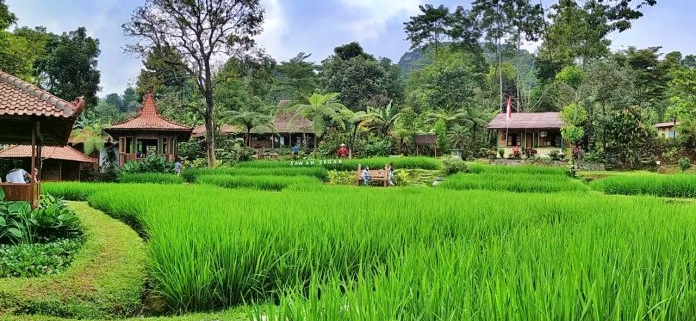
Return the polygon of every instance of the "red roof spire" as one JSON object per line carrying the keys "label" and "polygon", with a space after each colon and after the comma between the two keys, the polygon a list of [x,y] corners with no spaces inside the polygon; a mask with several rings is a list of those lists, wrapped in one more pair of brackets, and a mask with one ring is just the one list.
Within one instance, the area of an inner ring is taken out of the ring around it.
{"label": "red roof spire", "polygon": [[176,122],[163,119],[157,112],[154,95],[150,89],[144,96],[143,103],[139,114],[135,117],[126,121],[113,124],[109,129],[148,129],[182,131],[190,131],[193,129],[187,126],[176,123]]}

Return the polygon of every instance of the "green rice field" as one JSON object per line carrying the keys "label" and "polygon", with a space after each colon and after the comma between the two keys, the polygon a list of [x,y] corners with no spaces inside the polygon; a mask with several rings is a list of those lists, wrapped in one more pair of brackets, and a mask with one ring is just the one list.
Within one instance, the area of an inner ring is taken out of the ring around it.
{"label": "green rice field", "polygon": [[[68,198],[87,199],[90,205],[136,227],[146,236],[149,255],[147,268],[154,290],[170,312],[209,311],[244,305],[250,307],[249,320],[293,320],[691,320],[696,313],[696,205],[649,196],[615,196],[587,192],[587,186],[566,176],[564,169],[538,168],[500,169],[474,163],[472,173],[450,176],[438,188],[420,187],[391,188],[323,185],[314,174],[300,175],[236,175],[221,172],[198,175],[195,185],[45,183],[45,191]],[[270,166],[247,167],[269,172]],[[259,184],[252,185],[243,182],[250,177]],[[524,190],[513,189],[511,185],[524,185]],[[460,183],[472,179],[475,185]]]}

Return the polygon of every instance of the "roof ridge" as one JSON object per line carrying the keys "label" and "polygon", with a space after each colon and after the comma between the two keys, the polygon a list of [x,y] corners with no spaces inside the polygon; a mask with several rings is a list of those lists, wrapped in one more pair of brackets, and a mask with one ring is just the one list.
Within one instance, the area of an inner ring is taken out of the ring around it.
{"label": "roof ridge", "polygon": [[84,102],[82,97],[78,97],[74,103],[69,102],[52,94],[47,91],[19,78],[0,70],[0,80],[1,80],[26,93],[42,101],[50,104],[59,108],[70,117],[81,111],[84,106]]}

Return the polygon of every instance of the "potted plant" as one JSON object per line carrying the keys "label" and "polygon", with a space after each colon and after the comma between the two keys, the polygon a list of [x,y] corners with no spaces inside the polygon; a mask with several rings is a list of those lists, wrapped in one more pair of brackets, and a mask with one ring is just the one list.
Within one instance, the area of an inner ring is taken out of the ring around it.
{"label": "potted plant", "polygon": [[500,157],[500,158],[504,158],[505,150],[501,148],[499,150],[498,148],[498,153]]}

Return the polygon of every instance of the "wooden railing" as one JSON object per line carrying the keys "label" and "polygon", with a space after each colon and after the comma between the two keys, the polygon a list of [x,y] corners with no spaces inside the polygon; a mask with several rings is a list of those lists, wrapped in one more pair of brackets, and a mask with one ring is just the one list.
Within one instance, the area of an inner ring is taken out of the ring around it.
{"label": "wooden railing", "polygon": [[25,201],[29,202],[32,208],[38,207],[39,203],[40,187],[40,183],[36,182],[32,182],[30,183],[0,183],[5,195],[5,200],[10,201]]}

